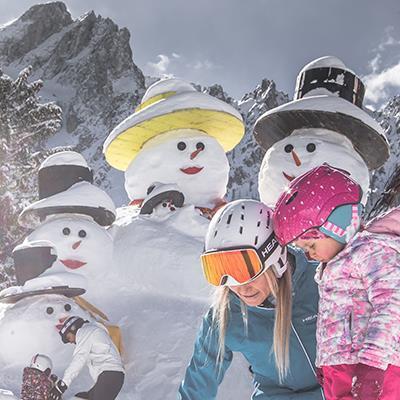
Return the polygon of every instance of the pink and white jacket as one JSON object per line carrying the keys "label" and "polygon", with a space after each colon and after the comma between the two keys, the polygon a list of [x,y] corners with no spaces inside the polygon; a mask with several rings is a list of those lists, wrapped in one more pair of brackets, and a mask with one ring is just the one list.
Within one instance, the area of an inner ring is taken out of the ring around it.
{"label": "pink and white jacket", "polygon": [[376,219],[362,231],[356,234],[341,252],[326,265],[321,264],[317,269],[316,280],[319,285],[320,300],[317,327],[317,355],[316,366],[321,366],[362,363],[385,370],[389,364],[400,367],[400,209],[395,209],[383,217]]}

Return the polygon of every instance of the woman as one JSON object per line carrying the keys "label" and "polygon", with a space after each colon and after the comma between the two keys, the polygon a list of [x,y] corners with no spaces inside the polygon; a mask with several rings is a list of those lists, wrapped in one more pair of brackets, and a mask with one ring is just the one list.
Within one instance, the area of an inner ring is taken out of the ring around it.
{"label": "woman", "polygon": [[272,227],[272,210],[261,203],[251,200],[238,200],[227,205],[216,214],[210,224],[206,238],[202,264],[206,279],[217,287],[214,303],[206,315],[196,341],[193,355],[179,390],[180,398],[184,400],[207,400],[216,398],[218,387],[232,360],[233,352],[241,352],[250,364],[255,388],[252,399],[279,400],[292,399],[323,400],[323,394],[317,382],[314,364],[316,319],[318,299],[317,288],[314,282],[315,266],[311,267],[302,252],[287,253],[277,242]]}

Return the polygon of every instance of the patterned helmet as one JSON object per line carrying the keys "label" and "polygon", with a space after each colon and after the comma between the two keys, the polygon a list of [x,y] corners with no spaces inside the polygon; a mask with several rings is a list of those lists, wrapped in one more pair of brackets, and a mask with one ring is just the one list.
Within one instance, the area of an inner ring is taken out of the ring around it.
{"label": "patterned helmet", "polygon": [[[283,193],[278,200],[274,213],[273,218],[275,233],[281,245],[286,245],[299,238],[308,231],[325,226],[331,213],[340,206],[360,203],[362,195],[362,188],[349,176],[347,172],[325,164],[309,171],[293,180],[290,184],[288,190]],[[331,227],[326,227],[328,231]]]}

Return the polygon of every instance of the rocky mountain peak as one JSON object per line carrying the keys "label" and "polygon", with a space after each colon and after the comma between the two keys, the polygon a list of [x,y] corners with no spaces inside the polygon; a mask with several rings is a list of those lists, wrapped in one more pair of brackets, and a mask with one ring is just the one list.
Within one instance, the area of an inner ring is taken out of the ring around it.
{"label": "rocky mountain peak", "polygon": [[60,2],[52,2],[54,3],[41,4],[33,6],[18,19],[0,29],[0,50],[1,58],[8,63],[15,61],[28,52],[36,48],[54,34],[60,31],[65,27],[72,23],[72,18],[64,3]]}

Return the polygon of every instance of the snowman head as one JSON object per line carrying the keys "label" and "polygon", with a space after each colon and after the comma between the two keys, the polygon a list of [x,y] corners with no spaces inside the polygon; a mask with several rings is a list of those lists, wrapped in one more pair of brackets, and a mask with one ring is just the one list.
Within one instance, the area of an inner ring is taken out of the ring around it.
{"label": "snowman head", "polygon": [[6,364],[16,364],[25,367],[34,354],[40,353],[49,355],[52,359],[55,365],[59,367],[68,362],[67,354],[71,353],[62,343],[58,334],[57,327],[63,319],[76,315],[86,319],[92,320],[89,314],[76,304],[73,300],[61,295],[41,295],[24,298],[10,307],[5,308],[0,318],[0,342],[7,345],[1,346],[0,353],[0,361]]}
{"label": "snowman head", "polygon": [[44,223],[40,225],[29,235],[28,240],[50,240],[56,249],[58,256],[58,261],[44,273],[65,272],[75,272],[84,276],[90,280],[103,276],[111,267],[112,263],[113,241],[111,236],[105,229],[100,226],[90,217],[84,215],[74,214],[58,214],[53,216],[47,217]]}
{"label": "snowman head", "polygon": [[309,128],[294,131],[292,135],[277,142],[268,150],[264,157],[259,174],[259,191],[261,202],[273,207],[281,194],[293,179],[315,167],[325,163],[348,171],[356,182],[363,188],[363,202],[366,202],[369,186],[369,172],[366,163],[356,151],[348,138],[336,132],[320,128]]}
{"label": "snowman head", "polygon": [[184,195],[186,203],[204,207],[213,207],[217,201],[223,197],[226,191],[226,186],[228,181],[229,167],[228,161],[223,148],[214,138],[200,131],[192,129],[179,129],[159,135],[148,141],[136,157],[130,164],[125,173],[125,187],[130,199],[142,199],[146,196],[147,190],[154,181],[166,184],[171,183],[177,184]]}

